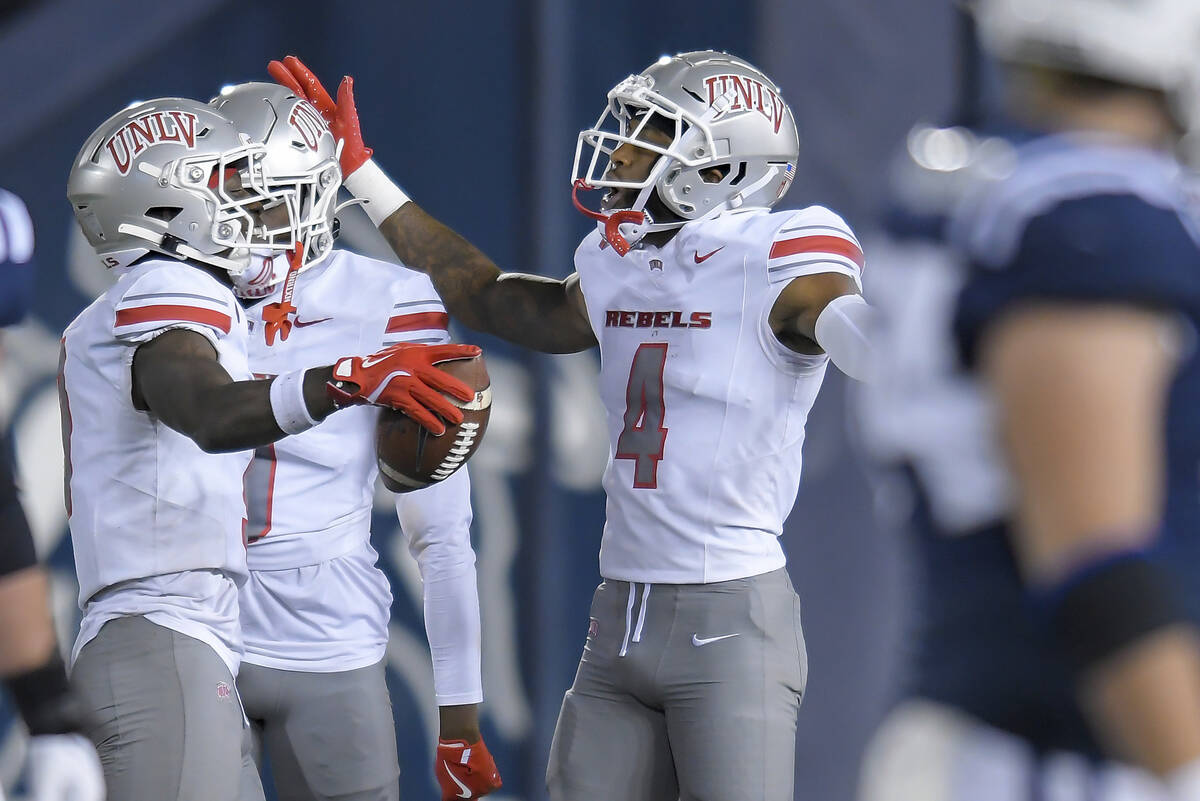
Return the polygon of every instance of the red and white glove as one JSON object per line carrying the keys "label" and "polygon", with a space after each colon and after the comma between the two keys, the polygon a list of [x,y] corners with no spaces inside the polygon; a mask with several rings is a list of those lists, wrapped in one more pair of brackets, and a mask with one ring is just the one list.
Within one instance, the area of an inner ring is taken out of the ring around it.
{"label": "red and white glove", "polygon": [[441,788],[443,801],[453,801],[457,799],[472,799],[484,796],[500,788],[503,783],[494,761],[482,739],[470,745],[464,740],[453,740],[439,739],[436,755],[435,776]]}
{"label": "red and white glove", "polygon": [[273,59],[268,65],[268,72],[275,81],[311,103],[325,119],[335,138],[343,142],[340,160],[343,179],[347,178],[371,158],[373,150],[364,145],[358,116],[353,95],[353,77],[344,76],[338,90],[338,98],[336,103],[313,73],[297,57],[289,55],[281,62]]}
{"label": "red and white glove", "polygon": [[447,394],[465,403],[474,398],[475,393],[467,384],[436,367],[436,363],[478,356],[482,352],[477,346],[462,344],[426,345],[402,342],[365,357],[348,357],[338,360],[333,367],[333,376],[327,384],[327,392],[337,406],[372,404],[398,409],[438,437],[446,431],[438,416],[456,425],[464,420],[462,412],[441,393]]}

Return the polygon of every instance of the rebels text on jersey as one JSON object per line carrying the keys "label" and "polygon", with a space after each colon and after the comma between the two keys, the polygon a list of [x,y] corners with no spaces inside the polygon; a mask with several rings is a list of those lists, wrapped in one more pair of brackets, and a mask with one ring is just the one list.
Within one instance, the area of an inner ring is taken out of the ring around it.
{"label": "rebels text on jersey", "polygon": [[826,208],[811,207],[793,213],[751,209],[685,225],[664,247],[641,246],[621,258],[593,232],[577,248],[575,262],[588,315],[601,350],[601,395],[607,412],[611,457],[604,476],[608,512],[600,555],[601,574],[607,578],[640,582],[707,583],[755,575],[782,567],[785,560],[778,538],[798,491],[805,420],[823,379],[828,357],[801,355],[781,345],[769,327],[768,313],[791,279],[816,273],[841,272],[859,282],[864,256],[846,222]]}

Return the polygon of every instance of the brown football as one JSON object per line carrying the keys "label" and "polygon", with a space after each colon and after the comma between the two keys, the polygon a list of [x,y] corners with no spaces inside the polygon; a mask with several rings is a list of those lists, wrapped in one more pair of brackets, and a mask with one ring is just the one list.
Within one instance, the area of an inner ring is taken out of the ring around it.
{"label": "brown football", "polygon": [[390,409],[381,410],[376,427],[375,436],[378,468],[384,484],[392,492],[408,492],[429,486],[450,476],[467,461],[480,445],[487,427],[491,403],[490,379],[482,355],[468,359],[460,359],[439,363],[437,367],[462,380],[475,390],[475,398],[465,405],[456,399],[450,400],[463,411],[464,420],[459,425],[448,425],[444,435],[434,436],[403,413]]}

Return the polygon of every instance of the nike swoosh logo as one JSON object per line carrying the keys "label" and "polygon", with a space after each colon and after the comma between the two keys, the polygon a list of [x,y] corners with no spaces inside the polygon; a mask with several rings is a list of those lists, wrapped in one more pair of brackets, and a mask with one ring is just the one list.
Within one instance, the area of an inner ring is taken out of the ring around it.
{"label": "nike swoosh logo", "polygon": [[305,327],[318,324],[332,319],[330,316],[325,318],[321,318],[314,320],[302,321],[298,319],[293,322],[296,327]]}
{"label": "nike swoosh logo", "polygon": [[443,765],[448,775],[461,791],[458,795],[459,798],[468,799],[472,797],[470,788],[461,782],[450,769],[449,766],[445,760],[443,760]]}
{"label": "nike swoosh logo", "polygon": [[[390,354],[389,355],[364,357],[361,363],[361,367],[366,368],[372,367],[386,360]],[[407,371],[396,371],[400,374],[405,376],[410,375]]]}
{"label": "nike swoosh logo", "polygon": [[740,633],[733,633],[714,637],[704,638],[700,638],[697,634],[693,634],[692,643],[694,646],[699,647],[718,641],[738,636],[740,636]]}
{"label": "nike swoosh logo", "polygon": [[696,264],[700,264],[725,248],[722,246],[705,255],[701,256],[697,250],[694,254],[694,259]]}

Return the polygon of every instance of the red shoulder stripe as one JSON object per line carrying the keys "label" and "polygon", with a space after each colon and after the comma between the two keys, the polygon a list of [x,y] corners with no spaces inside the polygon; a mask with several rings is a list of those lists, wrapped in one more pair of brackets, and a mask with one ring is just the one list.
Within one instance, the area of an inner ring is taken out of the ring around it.
{"label": "red shoulder stripe", "polygon": [[447,329],[449,320],[447,312],[422,312],[394,316],[389,319],[386,332],[391,333],[430,329]]}
{"label": "red shoulder stripe", "polygon": [[830,253],[842,256],[851,260],[861,269],[864,267],[865,261],[862,251],[855,243],[840,237],[825,235],[814,235],[778,241],[772,244],[769,255],[771,259],[809,252]]}
{"label": "red shoulder stripe", "polygon": [[224,333],[229,333],[231,326],[231,316],[214,310],[186,305],[151,305],[117,310],[116,326],[135,325],[148,322],[169,321],[192,322],[207,325],[220,330]]}

